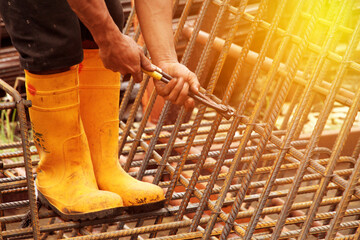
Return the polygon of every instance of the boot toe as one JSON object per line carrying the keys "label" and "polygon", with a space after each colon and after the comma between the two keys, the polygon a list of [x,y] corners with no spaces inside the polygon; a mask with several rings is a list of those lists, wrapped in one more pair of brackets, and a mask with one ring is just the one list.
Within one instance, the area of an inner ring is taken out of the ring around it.
{"label": "boot toe", "polygon": [[[102,191],[95,191],[88,193],[84,193],[80,195],[69,198],[65,201],[65,199],[61,199],[47,195],[45,195],[38,191],[39,200],[44,204],[44,206],[55,211],[62,219],[67,220],[71,220],[75,221],[80,220],[90,220],[98,218],[111,217],[116,216],[122,213],[126,210],[123,206],[123,202],[120,196],[116,194],[110,192]],[[59,196],[55,194],[54,196]]]}
{"label": "boot toe", "polygon": [[93,191],[93,192],[86,194],[82,195],[79,199],[72,204],[67,206],[63,209],[65,213],[86,213],[95,212],[122,207],[123,207],[123,202],[120,196],[114,193],[105,191]]}
{"label": "boot toe", "polygon": [[123,199],[125,207],[126,206],[134,206],[147,204],[157,202],[164,200],[164,193],[162,188],[156,185],[144,182],[138,182],[129,186],[129,191],[127,191],[121,195]]}

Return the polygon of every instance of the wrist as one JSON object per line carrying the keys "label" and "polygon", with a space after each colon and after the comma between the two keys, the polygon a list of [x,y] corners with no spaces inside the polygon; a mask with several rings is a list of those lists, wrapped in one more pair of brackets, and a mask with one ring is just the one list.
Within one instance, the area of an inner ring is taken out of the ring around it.
{"label": "wrist", "polygon": [[111,18],[109,14],[103,21],[99,21],[99,23],[93,25],[91,32],[95,41],[99,47],[104,46],[109,46],[111,43],[116,42],[121,43],[123,39],[123,35],[118,28]]}
{"label": "wrist", "polygon": [[152,57],[152,61],[155,65],[160,67],[160,68],[165,65],[170,64],[177,64],[180,62],[176,59],[172,58],[164,58],[160,60],[158,59],[153,59]]}
{"label": "wrist", "polygon": [[179,63],[178,60],[177,55],[175,51],[175,49],[172,49],[169,47],[161,49],[157,49],[157,51],[152,51],[154,50],[150,47],[149,46],[149,50],[152,61],[154,64],[159,66],[160,65],[171,63]]}

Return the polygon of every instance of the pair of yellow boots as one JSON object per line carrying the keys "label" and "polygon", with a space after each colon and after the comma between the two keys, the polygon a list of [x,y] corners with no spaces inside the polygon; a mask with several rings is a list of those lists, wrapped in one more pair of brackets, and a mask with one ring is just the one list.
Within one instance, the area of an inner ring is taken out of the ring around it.
{"label": "pair of yellow boots", "polygon": [[104,68],[97,50],[85,50],[83,63],[79,75],[77,67],[65,72],[47,75],[37,75],[26,72],[27,97],[32,101],[32,106],[29,111],[34,134],[34,140],[40,156],[40,161],[37,173],[36,183],[40,200],[53,209],[65,220],[81,220],[99,218],[117,215],[127,209],[132,212],[150,211],[162,207],[164,202],[163,190],[158,186],[136,180],[127,174],[121,167],[118,161],[118,153],[117,149],[119,120],[118,119],[118,110],[120,87],[120,78],[119,73],[115,73]]}

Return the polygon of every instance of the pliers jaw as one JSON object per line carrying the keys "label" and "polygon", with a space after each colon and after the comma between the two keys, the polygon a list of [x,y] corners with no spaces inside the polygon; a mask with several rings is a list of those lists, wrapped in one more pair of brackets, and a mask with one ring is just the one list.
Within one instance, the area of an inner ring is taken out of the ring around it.
{"label": "pliers jaw", "polygon": [[231,106],[227,105],[219,104],[219,108],[216,109],[218,113],[222,115],[224,118],[228,120],[235,115],[235,111]]}
{"label": "pliers jaw", "polygon": [[235,113],[235,109],[234,109],[230,106],[226,106],[228,107],[228,111],[226,112],[226,116],[223,116],[228,120],[235,115],[236,111]]}

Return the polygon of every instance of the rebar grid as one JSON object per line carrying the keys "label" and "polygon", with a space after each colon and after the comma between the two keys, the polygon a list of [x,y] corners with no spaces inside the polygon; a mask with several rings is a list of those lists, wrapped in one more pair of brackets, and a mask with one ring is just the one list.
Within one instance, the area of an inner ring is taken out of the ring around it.
{"label": "rebar grid", "polygon": [[[132,177],[157,184],[165,190],[167,203],[165,208],[152,212],[79,222],[64,222],[54,212],[44,209],[36,210],[32,168],[38,165],[37,153],[26,134],[27,128],[23,112],[20,116],[23,143],[0,144],[0,164],[2,177],[0,181],[0,215],[1,239],[49,239],[60,238],[83,239],[335,239],[358,239],[360,235],[360,193],[359,182],[360,122],[357,118],[360,102],[360,85],[353,80],[359,78],[359,19],[355,12],[358,1],[317,1],[303,0],[249,1],[205,0],[194,22],[190,14],[196,0],[174,2],[174,11],[182,5],[182,13],[179,19],[174,19],[174,39],[178,47],[187,42],[181,62],[192,68],[203,82],[203,92],[217,94],[217,100],[237,108],[235,118],[225,120],[213,110],[200,105],[192,113],[189,122],[184,122],[188,113],[181,109],[176,121],[171,125],[165,125],[165,120],[172,111],[172,103],[166,102],[155,126],[149,122],[151,111],[159,106],[155,101],[158,97],[153,89],[144,107],[141,123],[134,120],[150,79],[145,76],[126,122],[120,122],[119,130],[120,162]],[[139,26],[134,26],[136,13],[132,10],[124,30],[137,40],[141,32]],[[122,78],[130,83],[120,106],[120,116],[124,113],[134,86],[133,79]],[[0,104],[0,109],[12,109],[30,105],[25,101],[17,99],[13,102]],[[34,226],[19,228],[29,206]],[[26,168],[26,176],[17,174],[22,167]],[[224,79],[224,72],[229,72],[231,77]],[[245,86],[238,90],[239,81]],[[338,109],[343,110],[342,115],[337,114]]]}

